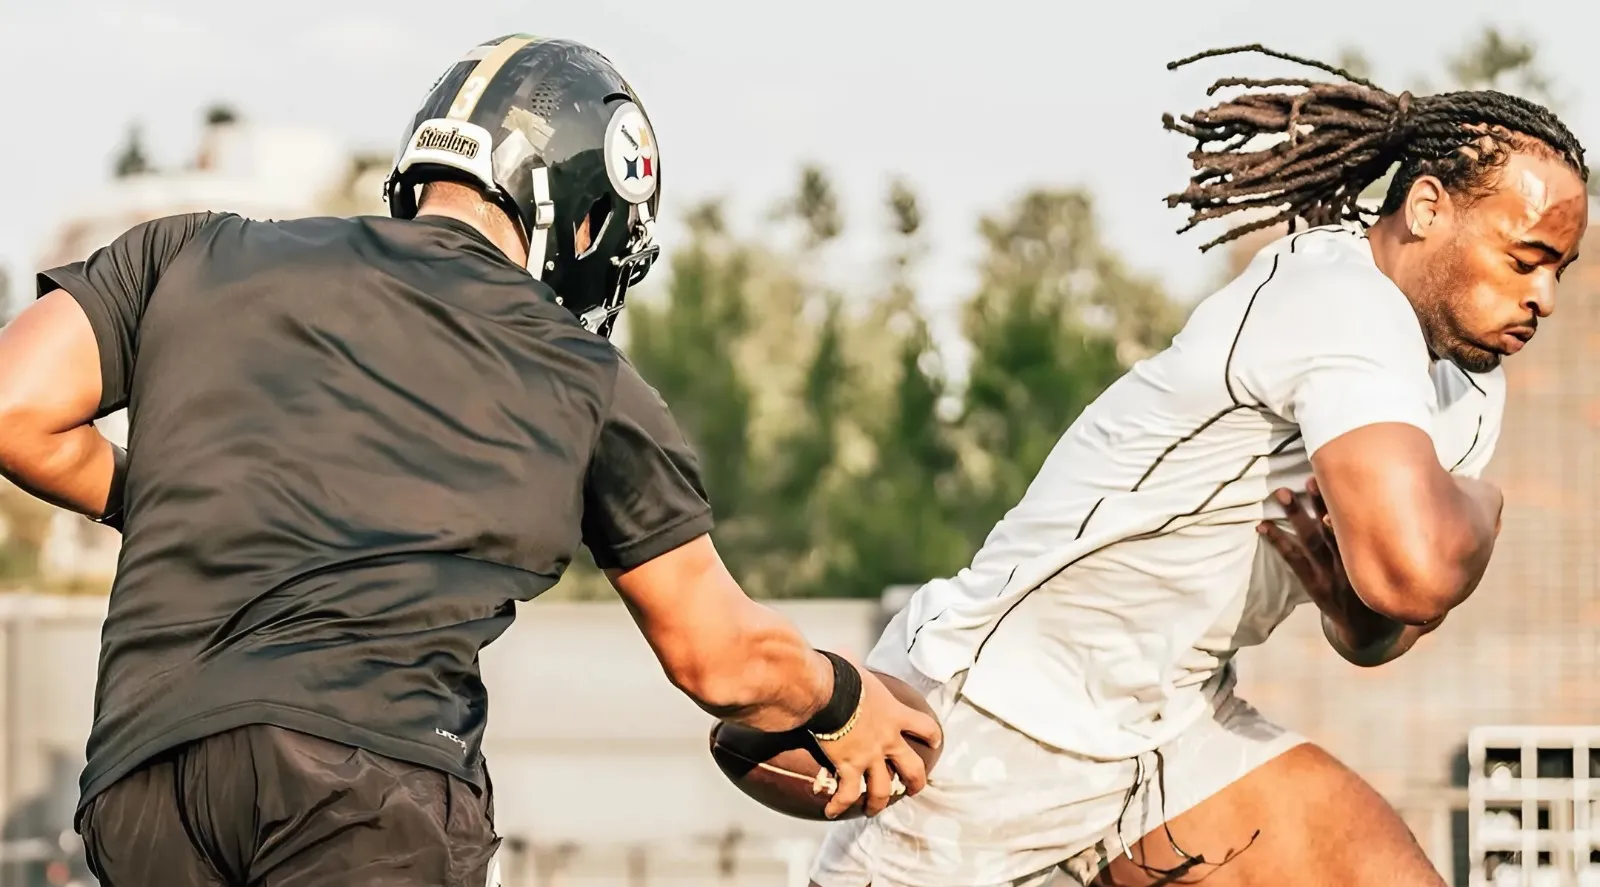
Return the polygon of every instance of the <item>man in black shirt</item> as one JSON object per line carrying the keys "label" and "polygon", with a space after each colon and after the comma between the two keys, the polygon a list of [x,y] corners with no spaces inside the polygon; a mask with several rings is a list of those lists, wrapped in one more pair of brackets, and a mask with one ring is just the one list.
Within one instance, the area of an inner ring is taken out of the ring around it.
{"label": "man in black shirt", "polygon": [[[915,792],[926,776],[901,732],[937,739],[938,727],[839,656],[813,651],[788,621],[745,597],[717,557],[696,460],[662,401],[606,338],[627,291],[650,265],[660,166],[651,126],[631,88],[599,53],[572,42],[512,35],[476,47],[439,79],[413,121],[386,192],[395,218],[311,219],[267,224],[215,212],[168,217],[136,227],[85,261],[40,274],[40,299],[0,334],[0,472],[38,497],[120,528],[125,537],[106,622],[78,826],[103,885],[481,885],[493,877],[492,799],[480,748],[487,705],[477,654],[509,627],[515,606],[555,585],[580,542],[607,571],[673,682],[710,713],[767,730],[812,729],[841,772],[836,812],[867,792],[873,813],[888,801],[892,770]],[[126,406],[131,420],[127,453],[104,440],[91,420]]]}

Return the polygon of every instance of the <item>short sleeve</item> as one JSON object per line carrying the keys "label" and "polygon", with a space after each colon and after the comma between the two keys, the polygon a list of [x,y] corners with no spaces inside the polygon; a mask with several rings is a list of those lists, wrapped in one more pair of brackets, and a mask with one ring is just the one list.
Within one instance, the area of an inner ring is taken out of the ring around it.
{"label": "short sleeve", "polygon": [[1308,457],[1333,439],[1361,427],[1385,423],[1411,424],[1432,435],[1436,396],[1429,371],[1430,359],[1418,320],[1405,297],[1378,269],[1322,266],[1265,285],[1240,335],[1231,372],[1246,392],[1266,408],[1300,428]]}
{"label": "short sleeve", "polygon": [[679,429],[666,404],[627,360],[621,360],[612,405],[588,471],[584,493],[583,540],[602,569],[632,569],[710,532],[713,526],[712,510],[703,487],[697,457]]}
{"label": "short sleeve", "polygon": [[101,364],[102,386],[100,416],[126,406],[137,348],[138,329],[146,306],[164,271],[200,229],[215,217],[211,212],[164,217],[134,227],[108,245],[94,252],[88,259],[40,273],[37,280],[39,298],[58,288],[70,294],[86,313],[96,338]]}

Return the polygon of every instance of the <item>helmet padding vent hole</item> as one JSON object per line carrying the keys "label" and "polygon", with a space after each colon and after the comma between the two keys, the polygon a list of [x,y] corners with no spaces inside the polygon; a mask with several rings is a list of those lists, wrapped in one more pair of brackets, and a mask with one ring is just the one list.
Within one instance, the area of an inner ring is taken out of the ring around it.
{"label": "helmet padding vent hole", "polygon": [[560,97],[557,91],[546,83],[541,82],[535,88],[529,99],[529,109],[537,116],[547,121],[553,118],[560,109]]}

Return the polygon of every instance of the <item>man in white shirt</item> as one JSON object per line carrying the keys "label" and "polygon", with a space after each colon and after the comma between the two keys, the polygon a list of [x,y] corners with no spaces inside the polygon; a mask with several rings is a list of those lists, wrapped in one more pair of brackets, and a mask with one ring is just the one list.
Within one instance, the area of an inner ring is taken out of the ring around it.
{"label": "man in white shirt", "polygon": [[[945,727],[946,747],[926,790],[877,816],[835,825],[812,872],[816,887],[1036,887],[1063,876],[1068,884],[1127,887],[1207,880],[1208,887],[1405,887],[1444,884],[1398,816],[1359,777],[1303,738],[1270,723],[1234,694],[1233,653],[1262,641],[1305,600],[1320,608],[1328,641],[1354,664],[1376,666],[1401,655],[1476,588],[1499,530],[1500,491],[1478,479],[1498,440],[1505,393],[1499,361],[1522,347],[1553,308],[1556,279],[1574,259],[1588,219],[1582,146],[1547,109],[1493,92],[1397,97],[1321,63],[1280,56],[1337,73],[1346,83],[1229,81],[1256,91],[1167,126],[1195,139],[1197,176],[1171,203],[1191,206],[1195,222],[1245,208],[1278,208],[1278,216],[1236,227],[1216,243],[1273,223],[1303,219],[1314,226],[1269,245],[1237,279],[1201,303],[1169,349],[1136,365],[1081,415],[1056,446],[1023,498],[994,529],[968,569],[923,586],[891,623],[867,662],[923,688]],[[1395,178],[1375,224],[1355,227],[1359,193],[1397,163]],[[1295,136],[1261,150],[1252,136],[1287,132]]]}

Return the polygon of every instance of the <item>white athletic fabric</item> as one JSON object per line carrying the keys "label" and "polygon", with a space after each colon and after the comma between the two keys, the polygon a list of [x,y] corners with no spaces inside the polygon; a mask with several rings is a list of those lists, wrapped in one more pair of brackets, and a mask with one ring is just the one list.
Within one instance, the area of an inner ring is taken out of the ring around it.
{"label": "white athletic fabric", "polygon": [[[1087,409],[1059,441],[1022,500],[996,526],[968,569],[920,588],[867,661],[871,666],[952,696],[947,741],[1008,765],[1000,783],[943,758],[929,790],[868,823],[838,825],[818,867],[822,887],[863,887],[852,856],[911,887],[964,887],[1006,883],[1095,846],[1111,828],[1099,790],[1127,793],[1139,762],[1160,749],[1198,766],[1167,768],[1167,791],[1203,799],[1300,740],[1273,727],[1231,696],[1231,660],[1237,649],[1261,643],[1305,597],[1294,577],[1254,530],[1259,520],[1284,516],[1268,496],[1277,487],[1303,488],[1315,450],[1340,434],[1371,424],[1401,421],[1430,432],[1443,466],[1476,477],[1489,461],[1499,434],[1506,387],[1501,371],[1469,375],[1449,362],[1433,363],[1408,300],[1376,266],[1361,231],[1329,226],[1290,235],[1263,250],[1239,278],[1200,303],[1169,349],[1134,366]],[[957,871],[906,857],[920,810],[943,803],[964,834],[996,824],[982,839],[1009,862]],[[1071,777],[1054,783],[1049,804],[1015,785],[1054,767]]]}
{"label": "white athletic fabric", "polygon": [[[941,685],[925,679],[913,685],[925,691],[946,732],[946,743],[929,786],[916,797],[902,800],[875,818],[841,822],[831,829],[810,877],[821,887],[1031,887],[1090,884],[1107,862],[1169,818],[1178,816],[1272,758],[1304,741],[1299,735],[1276,726],[1232,693],[1232,669],[1223,669],[1205,688],[1208,715],[1158,750],[1125,760],[1099,761],[1052,748],[1013,729],[976,707],[960,692],[964,673]],[[892,622],[879,646],[903,650],[906,624],[902,615]],[[1243,833],[1237,843],[1243,847],[1252,836]]]}

